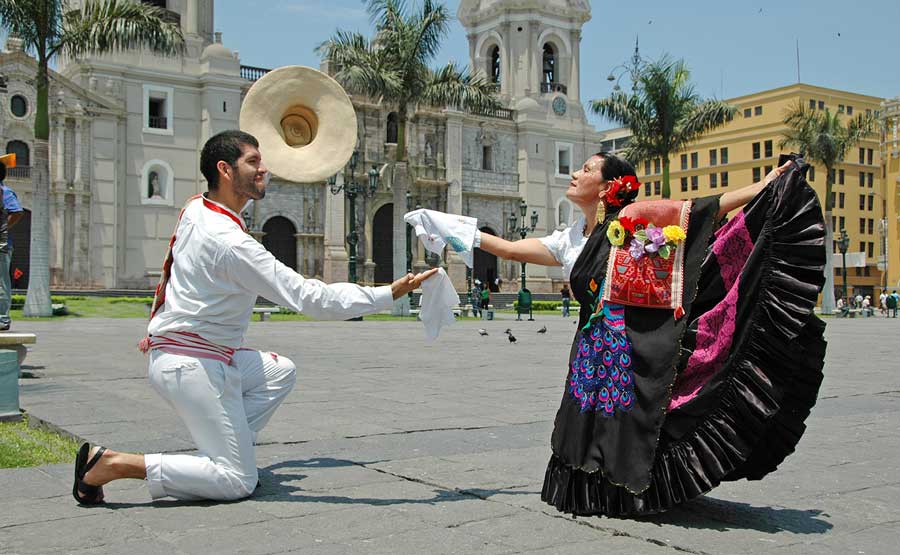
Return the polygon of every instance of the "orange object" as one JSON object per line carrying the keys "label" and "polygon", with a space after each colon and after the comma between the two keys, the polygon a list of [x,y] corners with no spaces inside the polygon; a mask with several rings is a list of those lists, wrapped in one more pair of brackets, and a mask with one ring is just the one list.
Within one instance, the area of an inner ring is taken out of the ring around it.
{"label": "orange object", "polygon": [[7,169],[14,168],[16,167],[16,153],[9,153],[4,155],[0,155],[0,163],[3,163]]}
{"label": "orange object", "polygon": [[21,278],[24,274],[25,273],[18,268],[15,268],[13,274],[13,278],[17,280]]}

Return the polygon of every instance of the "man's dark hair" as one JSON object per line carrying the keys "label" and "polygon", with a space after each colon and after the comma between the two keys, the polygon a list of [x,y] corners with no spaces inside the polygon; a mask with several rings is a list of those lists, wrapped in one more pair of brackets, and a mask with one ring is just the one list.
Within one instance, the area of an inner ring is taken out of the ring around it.
{"label": "man's dark hair", "polygon": [[259,144],[254,136],[239,130],[228,130],[219,133],[210,138],[205,144],[201,152],[200,161],[200,170],[207,181],[209,190],[214,190],[218,188],[218,180],[219,176],[217,166],[218,161],[224,161],[233,167],[242,153],[241,145],[249,145],[258,148]]}
{"label": "man's dark hair", "polygon": [[7,174],[7,170],[6,165],[1,162],[0,163],[0,181],[6,180],[5,179]]}

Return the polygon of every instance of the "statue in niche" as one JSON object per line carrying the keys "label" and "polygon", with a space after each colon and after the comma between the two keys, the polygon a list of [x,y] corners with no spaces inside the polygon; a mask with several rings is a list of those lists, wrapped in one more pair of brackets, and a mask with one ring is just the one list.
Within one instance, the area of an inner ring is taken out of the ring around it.
{"label": "statue in niche", "polygon": [[496,132],[487,129],[482,125],[477,135],[477,140],[480,145],[485,146],[490,146],[496,143],[497,139]]}
{"label": "statue in niche", "polygon": [[159,173],[156,171],[150,171],[148,175],[148,199],[160,200],[164,199]]}
{"label": "statue in niche", "polygon": [[426,138],[424,150],[426,160],[430,160],[433,159],[433,150],[432,141],[430,137]]}

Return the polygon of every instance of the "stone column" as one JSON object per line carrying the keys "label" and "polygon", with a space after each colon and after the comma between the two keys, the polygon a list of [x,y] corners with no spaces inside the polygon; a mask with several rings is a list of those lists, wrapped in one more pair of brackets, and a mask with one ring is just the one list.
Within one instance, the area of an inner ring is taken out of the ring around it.
{"label": "stone column", "polygon": [[[393,277],[397,278],[406,274],[406,248],[405,243],[406,223],[403,218],[406,201],[406,193],[409,189],[410,178],[407,161],[395,162],[393,184],[392,188],[393,196],[393,272]],[[409,315],[410,306],[408,296],[404,295],[394,303],[392,314],[405,316]],[[398,122],[399,125],[405,125],[405,122]]]}
{"label": "stone column", "polygon": [[526,96],[534,89],[534,85],[540,82],[540,77],[533,77],[535,62],[534,57],[535,47],[534,42],[537,38],[533,35],[532,28],[532,22],[528,21],[523,24],[527,39],[527,45],[525,51],[526,60],[525,67],[525,75],[524,92]]}
{"label": "stone column", "polygon": [[571,69],[570,84],[568,88],[568,98],[573,102],[580,103],[580,54],[581,30],[572,30],[570,36],[572,45],[571,62]]}
{"label": "stone column", "polygon": [[83,143],[82,139],[83,127],[83,121],[80,117],[75,119],[74,142],[75,147],[74,184],[75,196],[73,210],[73,228],[74,234],[73,241],[74,245],[73,260],[73,274],[70,279],[80,285],[83,284],[87,265],[86,257],[87,253],[87,239],[82,228],[83,216],[82,210],[86,207],[84,185],[82,178],[82,169]]}
{"label": "stone column", "polygon": [[513,96],[514,92],[511,86],[511,81],[513,73],[512,69],[511,48],[510,41],[511,43],[510,22],[505,22],[500,25],[500,33],[502,42],[501,67],[501,95]]}
{"label": "stone column", "polygon": [[[345,198],[343,193],[332,195],[327,184],[324,187],[325,206],[323,279],[327,282],[346,282],[348,278],[348,255],[345,245]],[[343,172],[337,174],[337,184],[343,184]]]}
{"label": "stone column", "polygon": [[[447,117],[446,130],[446,178],[448,182],[447,195],[447,212],[453,214],[462,214],[462,187],[463,175],[462,170],[463,150],[463,114],[458,111],[448,109],[444,111]],[[466,264],[453,250],[448,249],[447,264],[448,273],[454,286],[458,290],[466,290]]]}
{"label": "stone column", "polygon": [[55,120],[53,129],[56,136],[54,141],[55,149],[53,156],[56,166],[55,177],[51,191],[50,205],[53,211],[51,218],[50,257],[51,263],[51,283],[59,283],[62,278],[64,243],[65,197],[66,184],[65,167],[65,120],[62,116]]}

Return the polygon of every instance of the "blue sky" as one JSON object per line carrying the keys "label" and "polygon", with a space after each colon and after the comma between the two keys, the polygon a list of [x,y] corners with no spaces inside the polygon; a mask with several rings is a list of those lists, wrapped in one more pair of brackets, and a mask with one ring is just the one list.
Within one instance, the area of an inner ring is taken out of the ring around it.
{"label": "blue sky", "polygon": [[[584,26],[582,44],[582,102],[607,95],[611,89],[606,77],[611,69],[627,60],[633,52],[635,36],[639,36],[641,54],[652,59],[666,53],[686,60],[698,91],[705,96],[729,98],[797,82],[796,40],[800,51],[800,80],[806,83],[883,97],[900,96],[900,51],[896,27],[900,19],[900,0],[871,0],[848,2],[829,0],[780,1],[758,0],[752,2],[692,0],[685,2],[632,0],[627,2],[592,2],[592,19]],[[239,52],[243,64],[272,68],[294,64],[318,67],[318,58],[312,49],[340,28],[370,33],[371,27],[362,0],[227,0],[216,2],[216,29],[224,33],[223,44]],[[459,0],[445,2],[453,17],[450,32],[434,65],[451,60],[468,64],[468,49],[464,31],[455,16]],[[609,125],[596,121],[599,129]]]}

